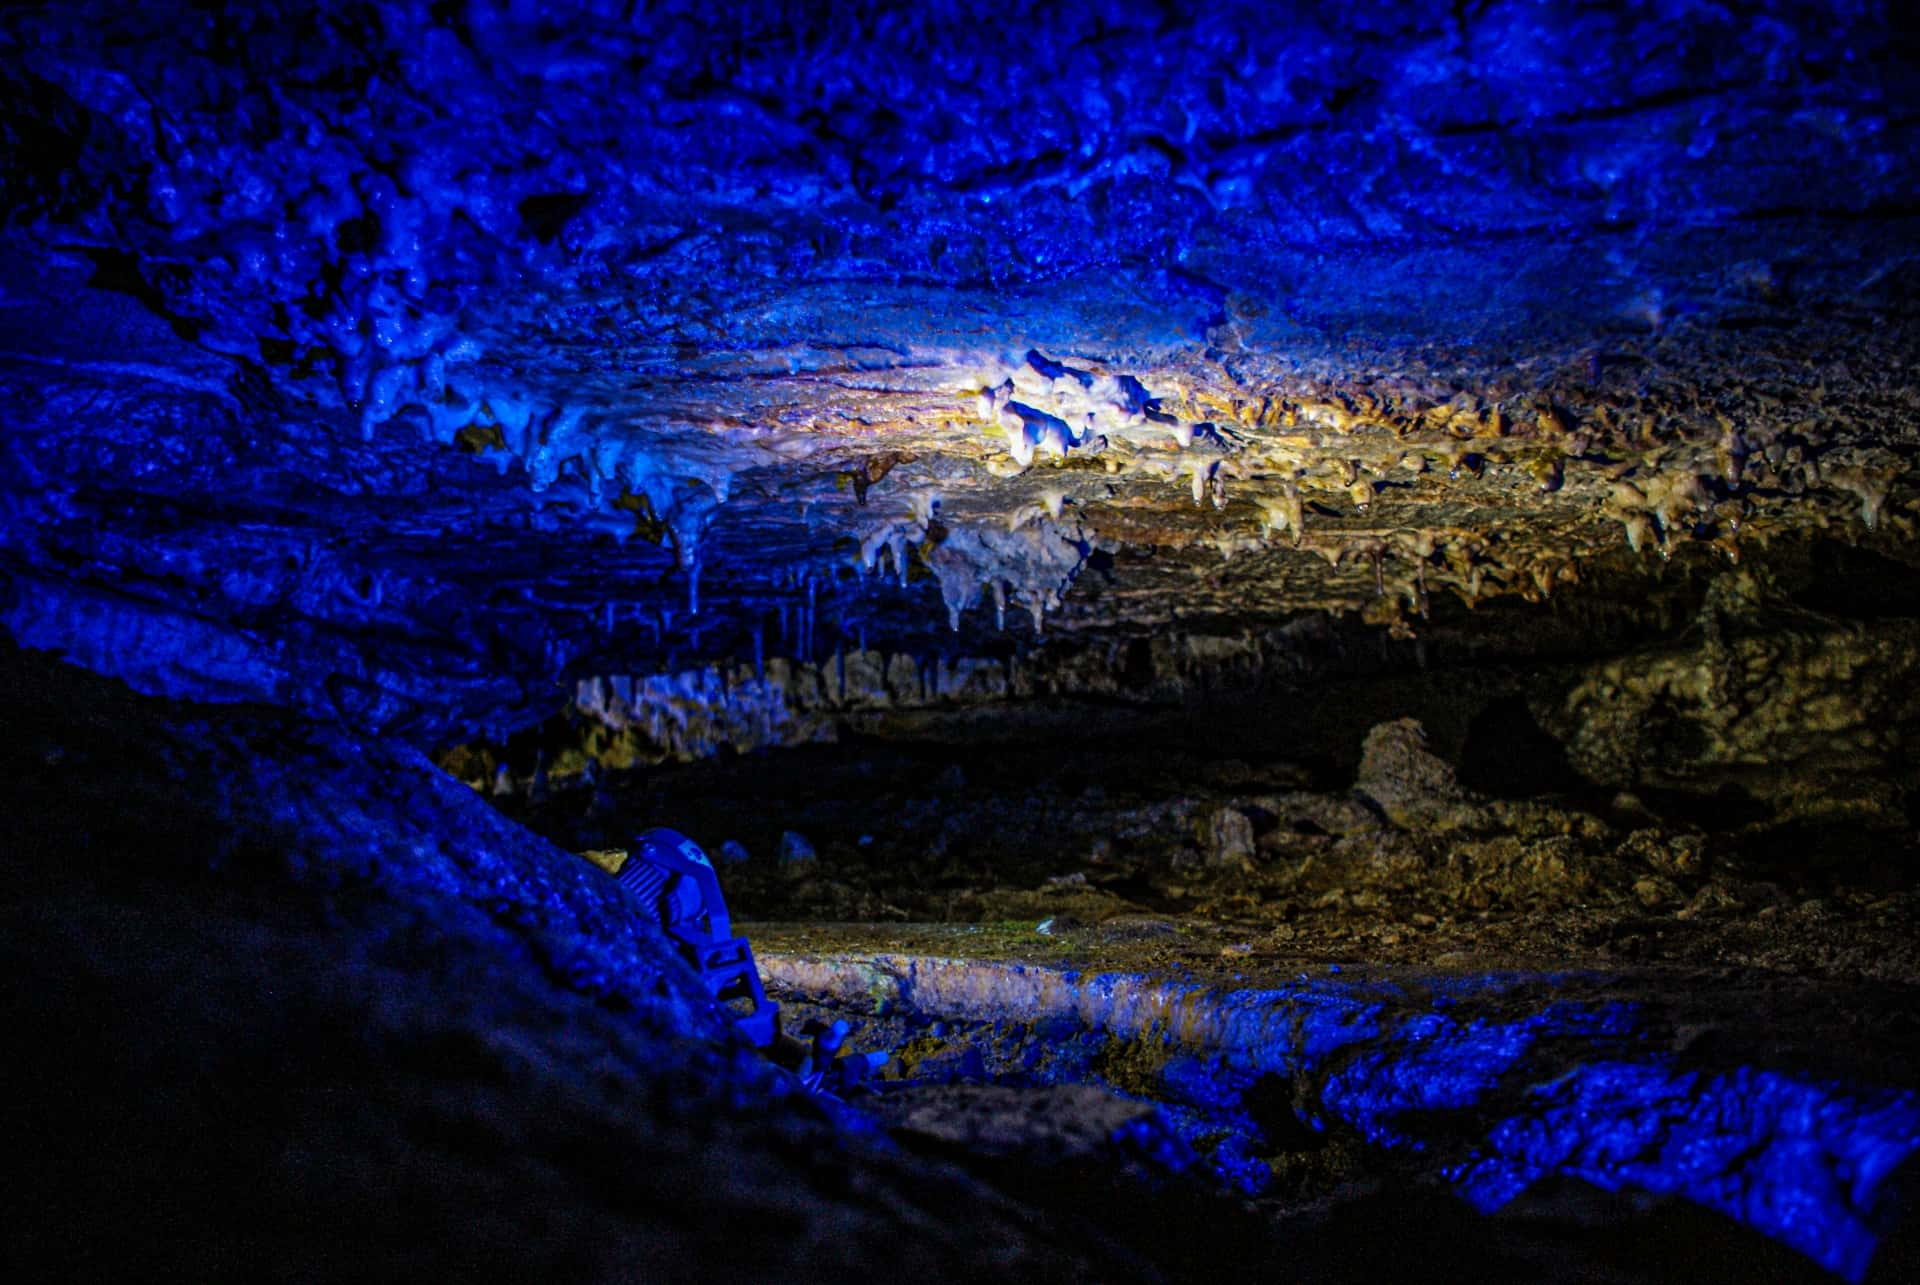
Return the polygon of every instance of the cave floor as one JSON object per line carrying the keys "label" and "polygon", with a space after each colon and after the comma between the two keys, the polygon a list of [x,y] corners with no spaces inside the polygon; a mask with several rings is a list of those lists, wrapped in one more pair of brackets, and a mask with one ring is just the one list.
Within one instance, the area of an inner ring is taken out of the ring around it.
{"label": "cave floor", "polygon": [[[1794,1279],[1818,1263],[1860,1279],[1863,1237],[1885,1235],[1891,1197],[1845,1226],[1767,1210],[1759,1173],[1779,1167],[1809,1206],[1841,1207],[1794,1185],[1863,1169],[1749,1104],[1780,1085],[1812,1093],[1801,1115],[1849,1119],[1892,1094],[1883,1154],[1910,1165],[1920,1061],[1917,847],[1898,774],[1814,771],[1706,779],[1690,792],[1571,789],[1514,799],[1474,792],[1404,722],[1376,728],[1358,766],[1214,752],[1188,745],[843,743],[608,775],[596,785],[495,801],[573,850],[622,846],[622,835],[665,823],[704,842],[791,1030],[847,1019],[859,1045],[891,1056],[860,1103],[900,1136],[1041,1204],[1059,1197],[1022,1167],[1113,1102],[1061,1095],[1089,1085],[1160,1108],[1183,1144],[1309,1279],[1366,1279],[1389,1265],[1324,1249],[1395,1229],[1429,1261],[1434,1278],[1671,1279],[1677,1269],[1712,1279]],[[1511,1066],[1459,1068],[1445,1048],[1504,1032],[1526,1048]],[[1371,1058],[1385,1080],[1425,1087],[1371,1103],[1347,1082]],[[1712,1179],[1669,1173],[1677,1153],[1747,1156]],[[1315,1022],[1364,1024],[1351,1049],[1317,1060]],[[1108,1183],[1138,1158],[1107,1154],[1096,1204],[1125,1206]],[[1513,1136],[1536,1140],[1511,1172],[1487,1170]],[[1462,1214],[1477,1181],[1483,1219]],[[1911,1250],[1889,1247],[1877,1277]],[[1810,1257],[1775,1258],[1782,1238]]]}
{"label": "cave floor", "polygon": [[1303,990],[1418,1002],[1436,996],[1472,993],[1480,1015],[1496,1017],[1540,1007],[1542,997],[1635,1006],[1681,1050],[1715,1043],[1765,1053],[1774,1066],[1920,1082],[1920,1016],[1909,985],[1800,977],[1762,969],[1659,964],[1613,964],[1566,958],[1450,955],[1439,962],[1411,963],[1345,956],[1344,963],[1305,952],[1254,954],[1224,926],[1203,921],[1123,917],[1099,927],[1041,936],[1024,925],[762,923],[742,924],[770,981],[818,986],[824,963],[827,973],[890,974],[916,961],[949,961],[988,969],[1027,969],[1077,976],[1153,977],[1202,992],[1286,994]]}
{"label": "cave floor", "polygon": [[494,800],[509,814],[571,851],[622,846],[633,832],[664,824],[693,836],[715,856],[736,919],[804,925],[822,947],[866,948],[878,933],[915,948],[942,924],[968,924],[967,952],[1130,967],[1173,966],[1221,974],[1359,962],[1403,968],[1561,970],[1659,966],[1903,984],[1920,983],[1920,836],[1906,812],[1911,783],[1883,774],[1806,771],[1725,776],[1688,792],[1577,790],[1513,799],[1474,794],[1417,744],[1392,754],[1404,724],[1389,724],[1373,768],[1229,757],[1172,746],[841,744],[611,774],[597,789],[576,785],[534,802],[523,793]]}
{"label": "cave floor", "polygon": [[[860,1049],[885,1052],[889,1062],[848,1096],[908,1147],[959,1163],[1020,1200],[1076,1213],[1132,1249],[1167,1263],[1180,1220],[1206,1244],[1185,1261],[1195,1279],[1217,1279],[1254,1253],[1287,1262],[1296,1279],[1335,1280],[1804,1280],[1863,1277],[1862,1224],[1881,1238],[1868,1280],[1895,1280],[1911,1268],[1911,1224],[1889,1237],[1887,1213],[1861,1221],[1791,1212],[1796,1198],[1760,1194],[1761,1171],[1799,1166],[1794,1182],[1817,1191],[1823,1171],[1855,1172],[1860,1160],[1827,1155],[1799,1121],[1827,1118],[1851,1146],[1873,1132],[1903,1159],[1913,1152],[1919,1036],[1907,987],[1814,982],[1755,971],[1680,969],[1514,971],[1222,958],[1219,930],[1195,923],[1142,937],[1088,935],[1044,951],[1000,925],[756,924],[761,970],[791,1032],[846,1020]],[[1660,1171],[1673,1152],[1695,1152],[1697,1173]],[[1791,1085],[1792,1105],[1776,1114],[1764,1100]]]}
{"label": "cave floor", "polygon": [[[1066,758],[1046,746],[957,755],[847,745],[643,773],[492,807],[412,752],[274,713],[160,702],[29,654],[5,662],[4,999],[17,1043],[0,1123],[25,1185],[17,1248],[77,1279],[110,1276],[130,1253],[164,1276],[205,1278],[209,1264],[305,1263],[314,1279],[494,1265],[586,1278],[727,1256],[747,1279],[913,1273],[960,1278],[1217,1280],[1265,1263],[1301,1280],[1822,1279],[1896,1280],[1913,1253],[1885,1165],[1903,1159],[1916,1064],[1906,886],[1872,862],[1764,864],[1766,825],[1736,836],[1603,804],[1487,801],[1439,780],[1395,793],[1376,771],[1366,805],[1332,771],[1176,754]],[[608,880],[538,835],[577,851],[662,822],[749,853],[720,871],[794,1031],[840,1015],[891,1062],[842,1115],[789,1090],[761,1059],[704,1038]],[[1535,1108],[1701,1136],[1697,1151],[1761,1212],[1574,1162],[1617,1138],[1567,1132]],[[1768,1219],[1830,1171],[1842,1194],[1814,1200],[1816,1241],[1781,1239]],[[101,1198],[121,1206],[121,1247],[89,1245]],[[1784,915],[1797,925],[1770,955],[1750,943]],[[1901,854],[1895,809],[1859,809]],[[705,1192],[696,1226],[674,1212],[690,1185]]]}
{"label": "cave floor", "polygon": [[1041,1206],[1128,1211],[1106,1228],[1132,1244],[1164,1235],[1181,1204],[1144,1202],[1139,1190],[1167,1181],[1113,1116],[1117,1105],[1148,1111],[1178,1158],[1155,1157],[1213,1195],[1193,1224],[1226,1238],[1221,1265],[1262,1240],[1305,1280],[1421,1279],[1744,1280],[1897,1279],[1912,1268],[1913,1217],[1893,1227],[1899,1196],[1881,1195],[1840,1214],[1863,1174],[1900,1170],[1891,1190],[1909,1189],[1920,1132],[1920,1028],[1910,984],[1812,978],[1756,967],[1623,963],[1454,949],[1440,962],[1387,962],[1344,951],[1253,949],[1235,925],[1193,916],[1118,915],[1099,924],[758,923],[745,926],[788,1030],[804,1034],[841,1019],[855,1047],[889,1059],[850,1099],[908,1145],[961,1163],[1001,1189]]}

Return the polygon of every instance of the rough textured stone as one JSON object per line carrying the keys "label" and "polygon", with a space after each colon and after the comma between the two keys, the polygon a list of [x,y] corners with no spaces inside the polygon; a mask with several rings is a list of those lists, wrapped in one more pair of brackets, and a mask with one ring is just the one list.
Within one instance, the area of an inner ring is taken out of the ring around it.
{"label": "rough textured stone", "polygon": [[[1151,919],[1147,959],[1172,967],[1193,938],[1216,967],[1451,957],[1821,972],[1856,986],[1913,982],[1919,399],[1920,58],[1900,10],[1877,3],[1354,5],[1326,14],[1262,5],[782,5],[85,1],[0,14],[0,630],[181,706],[128,731],[83,699],[17,762],[19,828],[55,799],[81,859],[26,869],[5,939],[30,1004],[28,1087],[79,1084],[137,1139],[120,1186],[90,1186],[91,1134],[53,1140],[71,1209],[124,1211],[162,1275],[204,1276],[160,1227],[215,1221],[236,1187],[261,1226],[312,1226],[322,1258],[219,1244],[231,1272],[349,1274],[331,1255],[371,1224],[375,1276],[419,1272],[393,1211],[426,1209],[429,1247],[533,1275],[712,1274],[733,1218],[801,1216],[791,1258],[756,1243],[739,1274],[1151,1275],[1163,1258],[1034,1249],[1053,1233],[969,1186],[968,1229],[945,1225],[947,1187],[717,1055],[657,940],[623,941],[594,869],[481,814],[421,752],[571,850],[614,849],[653,824],[774,854],[798,826],[832,859],[729,866],[729,900],[746,914],[952,920],[1058,953]],[[222,1166],[210,1194],[164,1182],[180,1114],[228,1047],[242,1051],[240,1118],[293,1145]],[[255,901],[217,872],[116,891],[171,796],[220,813],[189,833],[267,870]],[[511,1204],[510,1164],[536,1173],[524,1220],[477,1231],[444,1211]],[[714,1219],[677,1217],[685,1192],[710,1187]],[[329,1016],[312,1042],[295,1017],[308,999]],[[130,1069],[97,1066],[96,1029]]]}
{"label": "rough textured stone", "polygon": [[702,986],[611,877],[513,825],[412,754],[266,712],[199,713],[6,650],[0,653],[0,700],[9,734],[0,746],[0,996],[12,1039],[0,1075],[0,1142],[9,1186],[8,1265],[31,1275],[71,1280],[132,1262],[150,1276],[200,1280],[236,1269],[336,1281],[407,1275],[623,1277],[636,1271],[697,1275],[724,1261],[746,1276],[1126,1271],[1089,1253],[1056,1247],[1019,1209],[950,1168],[913,1159],[806,1094],[728,1033]]}
{"label": "rough textured stone", "polygon": [[[1853,1087],[1838,1067],[1910,1081],[1912,1067],[1857,1061],[1821,987],[1757,983],[1724,1012],[1676,979],[1588,974],[1583,977],[1331,968],[1292,979],[1231,949],[1174,979],[1125,970],[1125,949],[1094,949],[1095,968],[1052,968],[996,958],[991,944],[970,959],[876,951],[854,931],[839,951],[768,957],[781,994],[858,1011],[888,998],[887,1039],[938,1021],[944,1034],[917,1039],[1041,1076],[1077,1059],[1167,1108],[1182,1141],[1191,1137],[1221,1178],[1240,1174],[1265,1189],[1271,1168],[1242,1149],[1252,1135],[1256,1155],[1324,1152],[1342,1129],[1411,1153],[1476,1205],[1509,1207],[1522,1190],[1607,1168],[1614,1186],[1656,1196],[1678,1193],[1776,1237],[1842,1277],[1861,1279],[1902,1196],[1894,1170],[1920,1153],[1920,1094]],[[955,1137],[976,1130],[990,1151],[1032,1146],[1040,1159],[1062,1148],[1054,1132],[1020,1127],[1020,1093],[933,1093],[925,1127]],[[1791,1046],[1796,1064],[1824,1072],[1781,1073],[1741,1064],[1756,1053],[1774,1059]],[[1407,1118],[1442,1111],[1447,1133],[1409,1137]],[[1255,967],[1254,986],[1208,986],[1199,978]],[[1626,1242],[1632,1219],[1615,1208],[1599,1223]],[[1828,1175],[1836,1170],[1861,1174],[1842,1192]],[[1526,1094],[1498,1092],[1501,1079],[1525,1080]],[[1658,1257],[1670,1264],[1687,1251],[1666,1243]],[[1746,1271],[1764,1262],[1739,1253]]]}
{"label": "rough textured stone", "polygon": [[798,832],[789,830],[781,833],[778,848],[778,861],[784,866],[796,866],[810,864],[817,860],[817,853],[811,841]]}
{"label": "rough textured stone", "polygon": [[1476,811],[1459,784],[1452,766],[1428,750],[1425,730],[1417,720],[1403,719],[1377,725],[1366,735],[1355,790],[1380,808],[1389,820],[1406,828],[1452,828],[1471,823]]}
{"label": "rough textured stone", "polygon": [[[2,125],[31,160],[6,179],[0,378],[14,422],[4,486],[7,628],[157,693],[274,702],[423,743],[537,722],[592,676],[768,672],[783,658],[837,704],[874,692],[1019,693],[1017,654],[1060,632],[1184,650],[1313,609],[1417,644],[1458,604],[1550,603],[1766,559],[1831,538],[1913,565],[1911,213],[1920,192],[1912,48],[1880,8],[1776,3],[1740,22],[1709,9],[1392,6],[1331,21],[1227,3],[1175,21],[1153,7],[1012,8],[989,24],[941,5],[793,24],[752,7],[544,18],[524,6],[395,4],[24,7],[0,24],[9,85]],[[729,723],[694,742],[776,739]],[[976,668],[943,666],[955,627]]]}
{"label": "rough textured stone", "polygon": [[1236,808],[1222,806],[1207,814],[1202,825],[1203,852],[1208,865],[1230,867],[1245,865],[1253,858],[1255,850],[1252,823],[1244,813]]}
{"label": "rough textured stone", "polygon": [[1057,1164],[1108,1153],[1125,1128],[1148,1120],[1155,1114],[1151,1105],[1119,1098],[1093,1085],[1066,1085],[1034,1090],[992,1085],[945,1085],[905,1095],[889,1095],[880,1101],[876,1114],[904,1133],[937,1140],[978,1154],[1036,1164]]}

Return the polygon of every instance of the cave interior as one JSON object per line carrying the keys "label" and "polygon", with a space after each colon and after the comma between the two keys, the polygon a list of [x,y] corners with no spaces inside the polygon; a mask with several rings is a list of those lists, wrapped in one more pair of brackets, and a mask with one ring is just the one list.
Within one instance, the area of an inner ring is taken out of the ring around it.
{"label": "cave interior", "polygon": [[[0,993],[5,999],[0,1258],[40,1279],[938,1279],[1436,1281],[1909,1280],[1920,1261],[1920,31],[1904,5],[1858,0],[1274,4],[974,3],[76,0],[0,9],[0,792]],[[653,827],[684,833],[709,857],[783,1026],[774,1050],[756,1048],[622,869]]]}

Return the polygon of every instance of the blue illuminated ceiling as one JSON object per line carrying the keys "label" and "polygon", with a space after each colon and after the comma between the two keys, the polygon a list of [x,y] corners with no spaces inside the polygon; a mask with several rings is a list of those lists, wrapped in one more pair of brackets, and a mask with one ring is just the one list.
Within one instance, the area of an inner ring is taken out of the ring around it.
{"label": "blue illuminated ceiling", "polygon": [[11,423],[5,450],[4,617],[16,636],[172,694],[267,698],[419,735],[519,721],[553,702],[552,678],[576,658],[745,654],[756,626],[805,604],[834,644],[979,647],[1039,633],[1272,620],[1306,607],[1352,612],[1405,638],[1442,602],[1544,597],[1663,557],[1708,567],[1818,527],[1899,552],[1909,535],[1914,214],[1920,187],[1914,42],[1879,5],[1353,5],[1279,13],[1273,7],[660,5],[63,5],[0,19],[8,224],[0,350]]}

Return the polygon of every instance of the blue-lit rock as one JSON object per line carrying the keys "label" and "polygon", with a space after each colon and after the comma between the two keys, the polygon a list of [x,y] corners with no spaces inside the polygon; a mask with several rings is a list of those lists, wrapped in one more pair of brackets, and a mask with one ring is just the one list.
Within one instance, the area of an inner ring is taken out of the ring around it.
{"label": "blue-lit rock", "polygon": [[[1913,351],[1905,320],[1872,337],[1834,328],[1834,316],[1901,311],[1916,185],[1913,59],[1881,7],[1782,4],[1739,17],[1683,5],[1631,11],[1383,6],[1329,16],[1214,5],[1192,19],[1111,6],[998,12],[990,23],[938,7],[813,19],[701,7],[630,18],[612,8],[397,4],[297,9],[81,6],[8,17],[9,131],[33,157],[8,176],[9,550],[12,632],[160,692],[268,699],[427,740],[555,706],[554,676],[581,655],[741,656],[772,616],[805,610],[804,648],[1037,634],[1051,614],[1078,630],[1332,608],[1413,633],[1437,596],[1542,598],[1630,554],[1711,561],[1848,514],[1887,550],[1910,539],[1909,430],[1875,369]],[[1817,380],[1776,377],[1763,339],[1783,327],[1816,362]],[[1089,587],[1086,561],[1132,548],[1156,558]],[[1742,372],[1706,406],[1694,390],[1718,368]]]}
{"label": "blue-lit rock", "polygon": [[1080,1275],[1085,1257],[1037,1243],[1001,1201],[951,1171],[906,1157],[860,1118],[809,1094],[735,1038],[701,984],[614,879],[513,824],[412,752],[263,710],[191,711],[7,648],[0,680],[9,733],[0,749],[0,990],[9,1044],[0,1072],[0,1159],[18,1218],[4,1232],[8,1265],[31,1275],[75,1276],[135,1263],[151,1277],[200,1277],[242,1262],[332,1281],[440,1270],[471,1275],[697,1273],[724,1259],[741,1274],[835,1276],[849,1264],[934,1274],[977,1263]]}
{"label": "blue-lit rock", "polygon": [[[1861,1281],[1904,1193],[1892,1176],[1920,1154],[1920,1089],[1890,1089],[1831,1072],[1783,1072],[1675,1055],[1675,1023],[1701,1000],[1667,992],[1660,977],[1418,976],[1233,989],[1120,973],[1097,974],[992,961],[890,955],[812,956],[762,952],[763,967],[784,994],[869,1005],[879,996],[923,1017],[1070,1024],[1083,1042],[1134,1041],[1165,1048],[1151,1086],[1180,1133],[1223,1148],[1212,1164],[1227,1185],[1258,1191],[1269,1174],[1247,1149],[1273,1149],[1246,1103],[1263,1076],[1296,1086],[1293,1110],[1314,1130],[1338,1124],[1386,1147],[1426,1154],[1469,1201],[1492,1213],[1547,1177],[1572,1177],[1600,1187],[1684,1196],[1777,1238],[1843,1278]],[[1808,1058],[1824,1000],[1814,992],[1787,1000],[1765,1019],[1775,1055]],[[1845,1050],[1817,1054],[1844,1063]]]}

